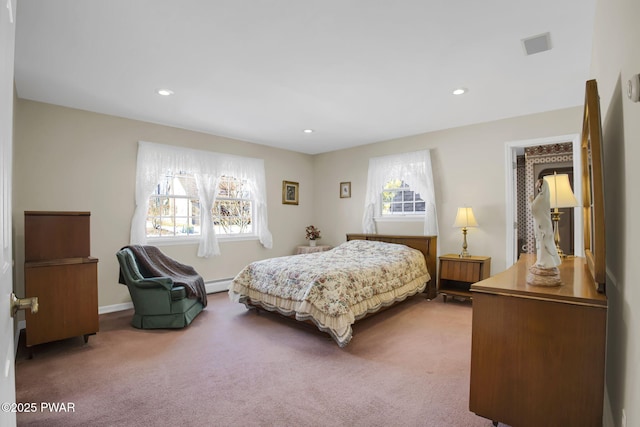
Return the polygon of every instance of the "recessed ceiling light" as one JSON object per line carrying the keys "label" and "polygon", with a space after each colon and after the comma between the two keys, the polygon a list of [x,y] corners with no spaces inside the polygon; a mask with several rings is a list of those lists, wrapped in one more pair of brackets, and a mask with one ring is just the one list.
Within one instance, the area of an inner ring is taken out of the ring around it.
{"label": "recessed ceiling light", "polygon": [[451,92],[455,95],[461,95],[467,92],[468,90],[465,88],[458,88]]}
{"label": "recessed ceiling light", "polygon": [[309,134],[314,132],[314,130],[310,129],[306,129],[304,130],[303,131],[303,132]]}
{"label": "recessed ceiling light", "polygon": [[165,96],[169,96],[174,94],[175,93],[171,90],[167,89],[159,89],[156,91],[158,95]]}

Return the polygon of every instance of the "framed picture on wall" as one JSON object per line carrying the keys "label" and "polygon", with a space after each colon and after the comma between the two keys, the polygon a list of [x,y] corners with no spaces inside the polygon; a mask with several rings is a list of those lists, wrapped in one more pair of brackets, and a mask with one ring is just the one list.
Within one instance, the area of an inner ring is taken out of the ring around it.
{"label": "framed picture on wall", "polygon": [[351,196],[351,182],[341,182],[340,185],[340,198],[350,198]]}
{"label": "framed picture on wall", "polygon": [[286,204],[299,205],[299,182],[283,181],[282,192],[282,203]]}

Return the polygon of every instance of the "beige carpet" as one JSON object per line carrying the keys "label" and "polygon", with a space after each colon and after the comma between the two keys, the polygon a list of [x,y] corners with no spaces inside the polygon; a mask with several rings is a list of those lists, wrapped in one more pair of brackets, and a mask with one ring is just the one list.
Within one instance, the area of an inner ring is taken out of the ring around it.
{"label": "beige carpet", "polygon": [[310,327],[272,314],[249,311],[242,305],[230,302],[226,293],[209,295],[209,307],[185,330],[138,330],[130,327],[131,310],[100,316],[100,332],[85,345],[81,337],[35,347],[34,359],[27,359],[25,349],[20,349],[16,364],[17,402],[73,404],[74,413],[40,411],[18,414],[18,425],[63,426],[463,426],[490,426],[491,422],[468,411],[472,307],[470,303],[429,301],[419,296],[354,325],[354,339],[342,350],[327,336]]}

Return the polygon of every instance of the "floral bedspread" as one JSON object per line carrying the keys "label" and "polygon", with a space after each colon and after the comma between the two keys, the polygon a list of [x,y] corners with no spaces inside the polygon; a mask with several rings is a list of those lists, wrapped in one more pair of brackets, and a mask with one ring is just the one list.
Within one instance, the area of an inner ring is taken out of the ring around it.
{"label": "floral bedspread", "polygon": [[267,259],[251,263],[236,276],[230,286],[229,293],[232,300],[244,302],[242,298],[260,302],[263,306],[288,314],[294,314],[300,320],[312,319],[320,329],[331,333],[342,347],[351,337],[351,324],[358,318],[423,290],[430,277],[423,254],[406,246],[375,241],[353,240],[342,244],[329,251]]}

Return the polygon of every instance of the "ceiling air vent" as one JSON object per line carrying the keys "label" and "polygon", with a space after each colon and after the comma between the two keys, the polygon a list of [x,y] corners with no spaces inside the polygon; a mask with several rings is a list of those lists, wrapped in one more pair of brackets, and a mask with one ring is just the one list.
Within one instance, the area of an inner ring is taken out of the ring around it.
{"label": "ceiling air vent", "polygon": [[522,40],[526,55],[531,55],[549,50],[551,49],[550,33],[548,32],[543,34],[542,34],[523,39]]}

